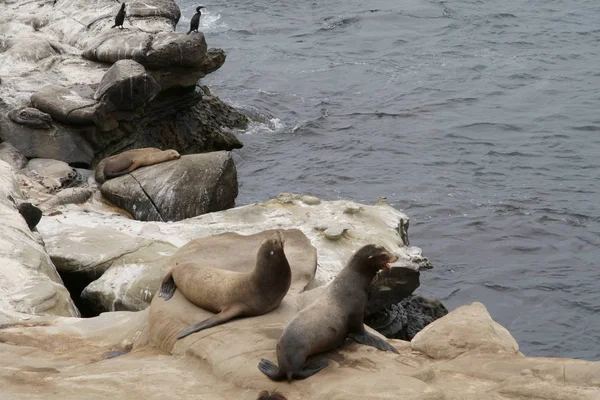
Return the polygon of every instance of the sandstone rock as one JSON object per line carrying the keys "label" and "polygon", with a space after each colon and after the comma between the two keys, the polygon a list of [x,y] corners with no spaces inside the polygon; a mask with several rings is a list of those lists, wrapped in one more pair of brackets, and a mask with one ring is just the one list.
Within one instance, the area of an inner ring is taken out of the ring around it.
{"label": "sandstone rock", "polygon": [[417,334],[411,341],[411,348],[424,353],[433,359],[451,359],[467,352],[487,353],[496,354],[500,353],[517,354],[520,347],[507,330],[491,318],[484,305],[477,301],[467,306],[462,306],[430,324]]}
{"label": "sandstone rock", "polygon": [[153,77],[147,74],[145,68],[140,64],[132,60],[121,60],[112,65],[102,79],[98,88],[95,93],[94,98],[103,102],[107,108],[118,110],[134,110],[150,102],[160,91],[160,87]]}
{"label": "sandstone rock", "polygon": [[[176,293],[175,297],[161,305],[171,307],[177,314],[157,307],[141,312],[113,312],[89,319],[65,318],[44,318],[36,322],[0,328],[0,383],[3,395],[10,399],[33,398],[40,395],[49,400],[79,400],[84,392],[87,399],[102,400],[109,396],[116,398],[168,398],[174,395],[195,398],[255,400],[261,390],[273,391],[273,383],[257,371],[256,365],[262,357],[274,359],[274,349],[287,315],[293,315],[295,308],[286,298],[275,317],[274,312],[258,317],[240,319],[196,334],[171,348],[176,357],[148,345],[150,331],[159,334],[155,339],[161,339],[176,325],[186,326],[204,317],[195,306],[188,308],[185,303],[171,303],[180,295]],[[331,363],[327,368],[307,380],[276,384],[277,390],[289,399],[396,399],[401,392],[402,399],[437,400],[463,399],[468,400],[543,399],[564,400],[596,400],[600,394],[600,363],[580,360],[526,357],[513,354],[466,354],[453,360],[437,361],[411,349],[406,342],[391,341],[401,354],[394,355],[349,342],[339,349],[325,354]],[[530,375],[521,375],[522,370],[530,370]],[[129,352],[132,342],[135,350]]]}
{"label": "sandstone rock", "polygon": [[237,195],[237,174],[231,154],[226,152],[209,153],[183,156],[179,159],[141,168],[123,176],[106,181],[101,188],[102,195],[116,205],[130,212],[136,219],[144,221],[177,221],[210,212],[219,211],[233,206]]}
{"label": "sandstone rock", "polygon": [[26,166],[28,162],[27,158],[20,153],[13,145],[8,142],[0,143],[0,160],[1,160],[7,163],[16,171],[20,170]]}
{"label": "sandstone rock", "polygon": [[[346,201],[321,201],[319,205],[308,206],[300,200],[302,195],[288,194],[289,201],[274,199],[265,203],[248,205],[184,220],[174,223],[154,222],[150,224],[130,219],[103,205],[101,209],[95,203],[86,203],[85,207],[77,206],[69,207],[62,215],[46,216],[41,220],[37,228],[46,241],[49,253],[54,254],[50,244],[53,240],[59,243],[66,235],[61,232],[66,230],[81,231],[82,227],[110,229],[120,234],[129,235],[138,240],[142,238],[169,242],[178,247],[184,246],[190,240],[227,232],[234,232],[245,235],[257,233],[269,229],[300,229],[317,249],[319,266],[317,270],[315,282],[311,283],[311,287],[320,286],[330,281],[343,267],[354,251],[368,243],[379,243],[397,255],[400,259],[392,266],[397,267],[406,267],[418,270],[430,268],[429,261],[423,256],[420,248],[413,246],[405,246],[397,230],[408,218],[405,214],[386,204],[368,205],[361,205],[364,210],[355,216],[344,213]],[[333,243],[324,237],[315,227],[330,219],[352,224],[351,235]],[[112,246],[108,243],[95,246],[99,249]],[[72,245],[60,245],[67,249]]]}
{"label": "sandstone rock", "polygon": [[10,106],[5,102],[0,99],[0,139],[6,142],[10,142],[24,156],[28,158],[49,158],[63,161],[69,163],[75,163],[87,165],[91,165],[94,153],[94,151],[90,145],[82,136],[85,129],[66,127],[61,124],[53,123],[51,129],[39,129],[26,125],[14,122],[8,115],[11,110]]}
{"label": "sandstone rock", "polygon": [[96,107],[96,102],[92,99],[82,97],[77,91],[56,85],[50,85],[44,87],[40,90],[32,95],[31,100],[33,106],[39,110],[49,114],[53,119],[67,124],[82,125],[92,125],[94,112]]}
{"label": "sandstone rock", "polygon": [[32,315],[51,315],[78,316],[79,314],[45,250],[36,240],[11,198],[20,198],[21,194],[10,166],[6,162],[0,161],[0,213],[4,217],[0,230],[0,294],[0,324],[27,319]]}
{"label": "sandstone rock", "polygon": [[41,203],[40,206],[43,211],[48,211],[60,206],[68,204],[78,204],[86,202],[94,193],[93,189],[81,187],[83,188],[68,188],[60,191],[53,196],[49,199]]}
{"label": "sandstone rock", "polygon": [[26,167],[20,172],[24,173],[31,178],[35,179],[51,193],[70,186],[77,180],[78,173],[75,169],[71,167],[65,162],[51,159],[34,158],[30,160]]}
{"label": "sandstone rock", "polygon": [[120,257],[112,260],[110,268],[99,278],[89,284],[81,294],[82,299],[94,313],[125,310],[130,311],[139,311],[147,308],[160,287],[162,279],[169,269],[168,263],[169,257],[176,251],[176,247],[167,243],[155,242],[144,246],[131,253],[124,252]]}

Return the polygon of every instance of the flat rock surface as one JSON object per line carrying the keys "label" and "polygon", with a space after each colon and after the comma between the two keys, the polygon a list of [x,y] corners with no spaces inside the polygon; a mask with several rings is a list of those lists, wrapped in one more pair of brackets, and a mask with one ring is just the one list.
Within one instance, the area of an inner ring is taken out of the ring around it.
{"label": "flat rock surface", "polygon": [[[394,354],[347,341],[342,347],[324,354],[331,365],[312,377],[291,383],[271,381],[257,370],[257,365],[261,358],[275,359],[275,347],[285,323],[296,311],[298,295],[288,296],[279,308],[263,316],[239,319],[192,335],[176,343],[170,338],[181,329],[209,314],[189,303],[177,292],[169,302],[157,298],[150,309],[142,312],[115,312],[88,319],[66,318],[47,318],[21,326],[17,325],[0,328],[0,384],[3,396],[10,400],[34,399],[79,400],[84,392],[86,399],[127,398],[161,399],[166,398],[255,400],[260,391],[276,389],[290,400],[330,399],[487,400],[597,400],[600,395],[600,363],[576,360],[528,357],[518,354],[478,351],[478,344],[484,344],[475,328],[459,340],[468,342],[469,351],[453,359],[435,360],[411,348],[408,342],[390,340],[400,353]],[[479,305],[471,305],[436,321],[432,325],[450,325],[463,313],[484,313]]]}

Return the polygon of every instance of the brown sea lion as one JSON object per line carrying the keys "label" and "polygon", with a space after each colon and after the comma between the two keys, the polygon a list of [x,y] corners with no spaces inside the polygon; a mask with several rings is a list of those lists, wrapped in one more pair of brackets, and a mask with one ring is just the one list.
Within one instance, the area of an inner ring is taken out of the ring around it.
{"label": "brown sea lion", "polygon": [[141,148],[137,149],[128,150],[119,154],[101,160],[96,169],[95,174],[95,178],[98,183],[102,183],[109,179],[129,173],[138,168],[176,159],[180,158],[180,154],[175,150],[171,149],[163,151],[157,148]]}
{"label": "brown sea lion", "polygon": [[368,291],[377,272],[382,269],[389,269],[389,264],[399,259],[381,246],[371,244],[363,247],[356,252],[345,267],[327,287],[321,297],[298,313],[285,327],[276,348],[279,367],[269,360],[262,359],[258,365],[258,369],[274,381],[287,379],[289,383],[293,379],[304,379],[318,372],[329,364],[327,360],[306,363],[307,358],[312,355],[330,350],[340,346],[349,338],[359,343],[371,346],[381,350],[399,353],[396,349],[382,339],[367,332],[364,326],[363,317]]}
{"label": "brown sea lion", "polygon": [[258,251],[256,264],[254,270],[248,273],[243,273],[189,263],[176,264],[163,279],[159,293],[159,297],[163,297],[166,301],[172,297],[177,287],[186,299],[197,306],[217,314],[181,332],[176,338],[179,339],[199,331],[222,324],[236,317],[262,315],[278,307],[291,286],[291,269],[284,252],[284,238],[282,233],[278,231],[270,238],[263,241]]}

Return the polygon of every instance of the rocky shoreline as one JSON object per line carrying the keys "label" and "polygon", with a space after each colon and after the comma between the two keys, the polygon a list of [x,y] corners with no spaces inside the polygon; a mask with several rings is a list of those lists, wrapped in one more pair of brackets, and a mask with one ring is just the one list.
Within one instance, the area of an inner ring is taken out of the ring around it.
{"label": "rocky shoreline", "polygon": [[[262,357],[274,359],[275,345],[286,322],[301,308],[312,302],[358,248],[369,243],[381,244],[400,257],[392,269],[378,275],[371,288],[364,322],[388,339],[400,356],[351,343],[327,354],[331,361],[329,368],[305,381],[277,384],[277,389],[289,399],[381,399],[402,397],[408,399],[600,399],[600,362],[525,357],[508,331],[491,319],[482,303],[468,304],[449,313],[439,301],[417,296],[420,273],[432,267],[420,248],[409,245],[408,216],[380,200],[372,205],[318,199],[309,195],[284,193],[264,203],[235,207],[238,187],[236,167],[230,152],[244,145],[234,134],[247,128],[249,117],[215,97],[206,86],[197,86],[198,80],[221,67],[227,58],[223,49],[208,48],[203,33],[181,34],[173,32],[181,14],[174,0],[130,1],[124,30],[110,28],[119,5],[116,1],[96,0],[92,2],[11,0],[0,4],[0,214],[0,352],[0,399],[79,399],[84,392],[87,398],[172,398],[256,399],[259,392],[275,386],[255,367]],[[253,264],[253,250],[239,250],[241,241],[251,241],[274,229],[289,233],[285,251],[292,269],[292,287],[279,308],[262,316],[237,320],[176,341],[178,331],[210,315],[177,293],[168,303],[154,295],[171,262],[199,256],[208,264]],[[93,170],[101,160],[126,150],[150,147],[178,150],[182,157],[141,168],[99,184]]]}

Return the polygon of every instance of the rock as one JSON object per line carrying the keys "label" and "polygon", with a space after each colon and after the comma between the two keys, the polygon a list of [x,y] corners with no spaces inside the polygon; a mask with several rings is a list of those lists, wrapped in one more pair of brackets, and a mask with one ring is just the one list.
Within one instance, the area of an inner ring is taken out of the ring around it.
{"label": "rock", "polygon": [[342,236],[345,231],[349,229],[347,226],[340,225],[338,224],[334,224],[334,225],[327,227],[324,232],[325,237],[326,237],[331,240],[339,240]]}
{"label": "rock", "polygon": [[[55,318],[0,328],[0,381],[3,395],[9,399],[34,398],[42,391],[44,400],[78,400],[83,392],[88,400],[103,400],[108,396],[116,398],[170,398],[175,393],[179,396],[194,398],[255,400],[261,390],[273,390],[273,383],[257,371],[256,365],[261,357],[274,359],[276,342],[284,325],[285,315],[293,315],[294,307],[285,299],[277,316],[272,312],[260,317],[244,318],[195,334],[192,338],[178,342],[172,351],[175,357],[154,347],[152,339],[160,346],[167,333],[203,318],[196,307],[188,308],[158,299],[166,306],[171,306],[177,314],[172,314],[168,308],[131,312],[110,312],[94,318]],[[405,400],[447,400],[452,399],[481,400],[528,399],[539,398],[557,400],[596,400],[600,394],[600,363],[580,360],[529,357],[505,354],[467,354],[450,361],[436,361],[398,341],[391,341],[401,354],[393,355],[347,341],[343,348],[325,353],[331,364],[327,368],[306,380],[296,381],[292,384],[277,384],[277,391],[289,399],[367,399],[379,400],[397,398],[399,392]],[[520,375],[523,369],[531,369],[532,375]],[[175,323],[166,320],[170,317],[181,318]]]}
{"label": "rock", "polygon": [[69,127],[53,122],[51,129],[41,129],[35,128],[19,123],[15,123],[8,115],[12,109],[8,104],[0,99],[0,138],[5,142],[9,142],[24,156],[28,158],[49,158],[63,161],[69,163],[76,163],[86,165],[91,165],[94,154],[94,150],[88,142],[81,135],[85,133],[85,129]]}
{"label": "rock", "polygon": [[4,54],[16,60],[34,62],[36,62],[59,54],[56,48],[47,40],[42,40],[29,37],[14,37],[12,38],[8,38],[4,45],[7,49]]}
{"label": "rock", "polygon": [[56,85],[50,85],[44,87],[40,90],[31,96],[32,105],[39,110],[50,115],[53,119],[67,124],[82,125],[92,125],[94,122],[94,114],[97,102],[92,99],[82,97],[77,91]]}
{"label": "rock", "polygon": [[82,300],[89,309],[93,310],[93,314],[108,311],[139,311],[147,308],[158,290],[163,277],[168,271],[168,258],[176,251],[176,247],[167,243],[155,242],[140,248],[132,253],[125,253],[120,257],[111,261],[111,266],[100,278],[93,281],[86,287],[81,294]]}
{"label": "rock", "polygon": [[120,60],[129,59],[134,60],[148,68],[152,69],[176,67],[183,67],[196,68],[202,65],[206,56],[207,48],[203,33],[196,33],[192,35],[183,35],[172,32],[160,32],[153,34],[138,31],[126,32],[112,31],[101,35],[94,39],[83,52],[82,56],[90,60],[108,63],[114,63]]}
{"label": "rock", "polygon": [[7,163],[16,171],[20,170],[26,166],[28,162],[27,158],[20,153],[14,146],[8,142],[0,143],[0,160],[1,160]]}
{"label": "rock", "polygon": [[399,339],[409,341],[426,326],[437,319],[449,313],[441,302],[415,295],[410,295],[396,304],[388,305],[371,314],[366,314],[365,323],[383,335],[389,338]]}
{"label": "rock", "polygon": [[478,302],[474,302],[470,305],[460,307],[425,327],[411,340],[411,348],[416,351],[420,351],[434,359],[453,359],[467,352],[473,351],[479,353],[498,354],[502,353],[517,354],[519,350],[518,344],[506,329],[492,319],[484,305]]}
{"label": "rock", "polygon": [[[146,223],[130,219],[97,202],[93,198],[82,206],[67,206],[61,209],[62,215],[45,215],[37,226],[45,241],[47,250],[59,268],[67,263],[77,270],[84,269],[106,271],[108,259],[115,261],[127,253],[132,253],[148,242],[163,241],[180,248],[191,240],[233,231],[245,236],[272,229],[299,229],[309,238],[312,245],[317,248],[319,267],[314,281],[309,283],[310,288],[326,284],[341,270],[354,251],[369,243],[380,243],[400,257],[394,267],[406,267],[415,270],[430,268],[429,262],[418,247],[407,247],[402,243],[397,228],[407,216],[388,205],[360,205],[364,209],[360,214],[350,215],[344,213],[346,201],[322,201],[317,205],[307,207],[301,200],[302,195],[288,194],[288,201],[274,199],[262,204],[254,204],[207,214],[173,223],[158,222]],[[351,234],[335,242],[326,239],[321,232],[314,229],[315,225],[329,220],[338,220],[342,223],[352,224]],[[107,182],[118,181],[120,177]]]}
{"label": "rock", "polygon": [[349,214],[355,214],[361,211],[361,207],[356,204],[352,203],[348,203],[346,206],[346,208],[345,212]]}
{"label": "rock", "polygon": [[116,205],[130,212],[136,219],[144,221],[177,221],[210,212],[223,210],[233,206],[237,195],[237,174],[231,154],[227,152],[215,152],[213,153],[182,156],[180,159],[161,163],[137,169],[126,175],[106,181],[101,188],[102,195]]}
{"label": "rock", "polygon": [[319,198],[312,196],[304,195],[301,197],[301,201],[308,205],[316,205],[320,204],[321,200]]}
{"label": "rock", "polygon": [[21,172],[25,174],[29,177],[36,180],[51,193],[55,192],[62,188],[66,188],[72,185],[77,180],[78,174],[76,170],[63,161],[49,159],[33,158]]}
{"label": "rock", "polygon": [[23,107],[25,108],[11,110],[8,114],[8,116],[13,122],[24,125],[28,126],[35,129],[50,129],[52,126],[52,119],[50,115],[46,113],[42,112],[35,108],[27,107]]}
{"label": "rock", "polygon": [[411,268],[399,267],[394,267],[389,270],[378,273],[369,292],[369,301],[365,309],[364,315],[368,316],[379,311],[388,306],[398,303],[413,293],[420,285],[420,272]]}
{"label": "rock", "polygon": [[24,219],[17,210],[14,200],[22,197],[11,168],[7,163],[0,161],[0,213],[3,217],[0,229],[0,294],[0,324],[29,319],[33,315],[49,315],[78,316],[79,314],[48,255],[33,235]]}
{"label": "rock", "polygon": [[142,65],[132,60],[120,60],[111,66],[107,72],[103,77],[98,88],[95,93],[94,98],[103,102],[109,109],[118,110],[134,110],[148,103],[156,97],[161,88],[154,78],[148,74]]}

